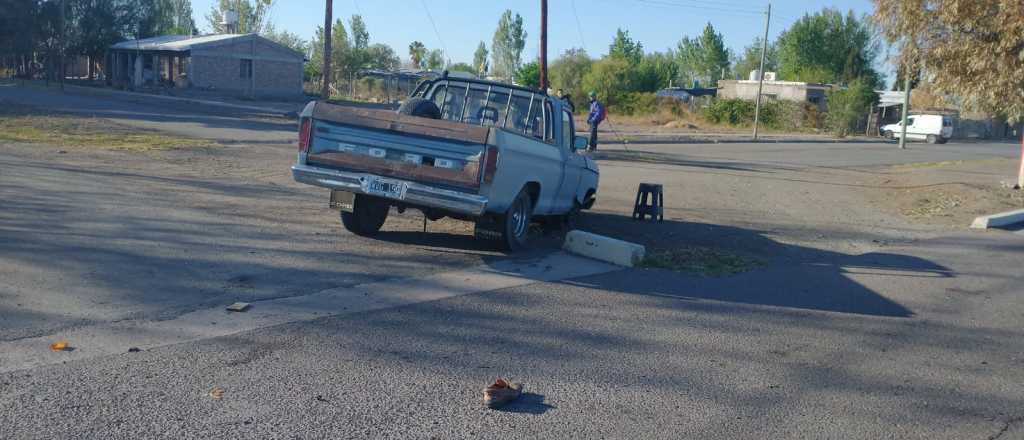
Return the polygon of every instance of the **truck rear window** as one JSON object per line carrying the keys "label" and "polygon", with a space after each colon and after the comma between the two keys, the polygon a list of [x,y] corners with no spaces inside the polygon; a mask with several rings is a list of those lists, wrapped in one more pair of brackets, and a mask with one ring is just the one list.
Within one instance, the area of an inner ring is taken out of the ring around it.
{"label": "truck rear window", "polygon": [[491,86],[483,84],[449,82],[436,84],[430,92],[430,98],[440,110],[442,119],[476,125],[501,127],[548,142],[553,142],[552,107],[544,95],[525,92],[504,87]]}

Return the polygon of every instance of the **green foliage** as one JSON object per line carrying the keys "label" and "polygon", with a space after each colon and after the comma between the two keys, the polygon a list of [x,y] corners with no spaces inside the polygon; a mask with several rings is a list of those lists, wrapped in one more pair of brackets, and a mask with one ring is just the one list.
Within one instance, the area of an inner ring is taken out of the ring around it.
{"label": "green foliage", "polygon": [[644,54],[642,44],[633,40],[629,36],[629,32],[620,28],[616,30],[616,35],[609,47],[609,57],[618,58],[622,59],[634,64],[638,64],[641,60]]}
{"label": "green foliage", "polygon": [[477,70],[472,66],[468,64],[463,62],[458,62],[460,63],[455,63],[448,66],[446,70],[452,71],[456,71],[469,73],[474,75],[478,74]]}
{"label": "green foliage", "polygon": [[369,68],[389,71],[396,70],[400,67],[400,59],[394,50],[388,45],[380,43],[370,45],[367,49],[367,65]]}
{"label": "green foliage", "polygon": [[422,42],[418,41],[414,41],[409,45],[408,52],[411,60],[414,66],[418,68],[424,68],[424,62],[426,58],[427,50],[425,46]]}
{"label": "green foliage", "polygon": [[854,129],[859,121],[877,101],[878,97],[871,84],[863,80],[854,80],[847,88],[834,90],[828,94],[829,111],[826,117],[826,126],[839,137],[845,137]]}
{"label": "green foliage", "polygon": [[685,37],[678,43],[678,56],[680,75],[685,84],[689,85],[695,80],[699,80],[704,86],[714,87],[724,72],[728,70],[730,63],[730,53],[725,47],[722,34],[716,33],[714,28],[709,21],[700,37],[693,39]]}
{"label": "green foliage", "polygon": [[214,3],[206,16],[208,24],[215,33],[227,33],[226,27],[222,24],[224,11],[233,10],[238,12],[239,18],[236,33],[262,33],[268,23],[269,13],[275,0],[219,0]]}
{"label": "green foliage", "polygon": [[484,42],[481,41],[474,53],[473,66],[474,70],[472,73],[479,75],[482,75],[488,72],[488,58],[489,52]]}
{"label": "green foliage", "polygon": [[442,51],[439,49],[435,49],[428,52],[425,60],[424,61],[424,67],[429,70],[439,71],[445,68],[445,62]]}
{"label": "green foliage", "polygon": [[718,124],[739,125],[745,125],[752,122],[755,110],[754,102],[738,99],[716,99],[702,109],[703,116],[707,121]]}
{"label": "green foliage", "polygon": [[665,53],[657,52],[644,55],[635,72],[636,79],[634,83],[634,91],[641,92],[654,92],[662,88],[668,87],[671,81],[675,80],[679,74],[679,65],[676,61],[674,53],[670,52]]}
{"label": "green foliage", "polygon": [[873,85],[880,82],[879,74],[873,69],[872,65],[877,56],[878,48],[872,37],[873,32],[866,18],[858,18],[851,11],[845,15],[834,9],[826,8],[812,15],[806,15],[793,24],[790,28],[781,34],[778,40],[778,57],[781,79],[792,80],[812,79],[816,82],[839,84],[847,84],[858,78],[864,78]]}
{"label": "green foliage", "polygon": [[673,114],[678,116],[684,113],[681,103],[674,99],[662,97],[657,97],[654,93],[648,92],[635,92],[621,95],[615,105],[609,109],[617,114],[634,116],[649,115],[664,112]]}
{"label": "green foliage", "polygon": [[553,89],[562,91],[563,95],[569,94],[577,108],[584,108],[587,100],[586,95],[587,91],[583,86],[583,78],[591,69],[593,62],[584,49],[580,48],[574,48],[567,50],[550,64],[549,69],[550,80]]}
{"label": "green foliage", "polygon": [[597,92],[599,99],[603,101],[608,105],[613,105],[619,102],[623,96],[633,90],[635,77],[634,70],[627,60],[616,57],[607,57],[593,63],[591,70],[583,78],[583,86],[585,90]]}
{"label": "green foliage", "polygon": [[263,36],[268,39],[305,55],[308,55],[309,51],[309,43],[307,42],[296,34],[286,31],[286,30],[278,32],[272,24],[267,26]]}
{"label": "green foliage", "polygon": [[532,61],[534,62],[527,63],[520,67],[515,73],[514,78],[515,83],[524,86],[534,88],[540,88],[539,79],[540,70],[538,61]]}
{"label": "green foliage", "polygon": [[[734,75],[742,79],[747,79],[752,71],[759,69],[763,47],[763,38],[757,37],[751,44],[744,49],[742,54],[735,59],[733,69]],[[767,72],[777,71],[778,67],[778,47],[776,43],[769,43],[765,55],[765,66],[764,70]]]}
{"label": "green foliage", "polygon": [[512,10],[506,10],[500,18],[492,40],[493,73],[501,78],[511,78],[521,64],[521,55],[524,48],[527,35],[524,29],[522,17],[517,13],[513,16]]}

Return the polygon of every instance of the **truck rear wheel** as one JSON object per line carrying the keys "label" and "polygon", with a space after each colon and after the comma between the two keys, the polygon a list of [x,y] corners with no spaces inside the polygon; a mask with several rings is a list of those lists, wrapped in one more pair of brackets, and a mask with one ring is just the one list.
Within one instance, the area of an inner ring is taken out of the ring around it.
{"label": "truck rear wheel", "polygon": [[927,143],[931,144],[935,144],[939,143],[939,138],[935,135],[927,135],[926,139]]}
{"label": "truck rear wheel", "polygon": [[531,198],[525,187],[520,192],[514,200],[501,220],[501,244],[504,249],[510,251],[518,251],[526,247],[533,209]]}
{"label": "truck rear wheel", "polygon": [[370,236],[376,234],[380,229],[384,223],[388,215],[390,207],[387,203],[379,199],[361,194],[357,194],[354,199],[352,212],[342,211],[340,215],[342,223],[347,230],[355,234],[362,236]]}

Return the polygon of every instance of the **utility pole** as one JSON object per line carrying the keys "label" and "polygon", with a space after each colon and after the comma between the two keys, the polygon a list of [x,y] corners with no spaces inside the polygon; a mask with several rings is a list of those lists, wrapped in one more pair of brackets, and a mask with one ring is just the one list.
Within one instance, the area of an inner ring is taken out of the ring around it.
{"label": "utility pole", "polygon": [[64,83],[66,74],[65,71],[65,54],[67,34],[66,29],[65,12],[66,4],[65,0],[61,0],[60,4],[61,40],[59,51],[59,73],[60,77],[59,79],[61,91],[64,91]]}
{"label": "utility pole", "polygon": [[332,6],[333,0],[326,0],[325,13],[325,22],[323,35],[324,41],[324,52],[323,56],[324,62],[322,75],[323,81],[321,95],[322,100],[328,100],[330,96],[331,69],[332,65],[331,61],[332,41]]}
{"label": "utility pole", "polygon": [[540,46],[539,50],[540,54],[540,77],[539,79],[540,89],[545,92],[547,91],[549,85],[548,81],[547,60],[547,0],[541,0],[541,19]]}
{"label": "utility pole", "polygon": [[764,77],[765,75],[764,68],[768,41],[768,37],[771,14],[771,4],[769,3],[767,8],[766,17],[766,21],[760,65],[758,72],[759,81],[758,86],[758,90],[755,103],[755,112],[753,138],[756,141],[758,137],[759,115],[760,111]]}
{"label": "utility pole", "polygon": [[911,85],[909,68],[905,68],[904,73],[905,77],[904,96],[901,120],[901,133],[899,141],[899,149],[906,149],[906,136],[907,128],[908,112],[910,101],[910,85]]}

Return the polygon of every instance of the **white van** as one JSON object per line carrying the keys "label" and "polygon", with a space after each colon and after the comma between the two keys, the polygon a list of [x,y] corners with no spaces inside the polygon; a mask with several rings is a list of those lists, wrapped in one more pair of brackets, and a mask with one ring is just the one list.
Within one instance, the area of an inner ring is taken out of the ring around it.
{"label": "white van", "polygon": [[[940,115],[912,115],[908,117],[908,123],[906,135],[908,140],[916,139],[919,140],[924,140],[931,144],[944,143],[953,136],[953,122],[951,117]],[[902,131],[901,123],[896,123],[883,126],[880,131],[884,137],[891,140],[899,137]]]}

